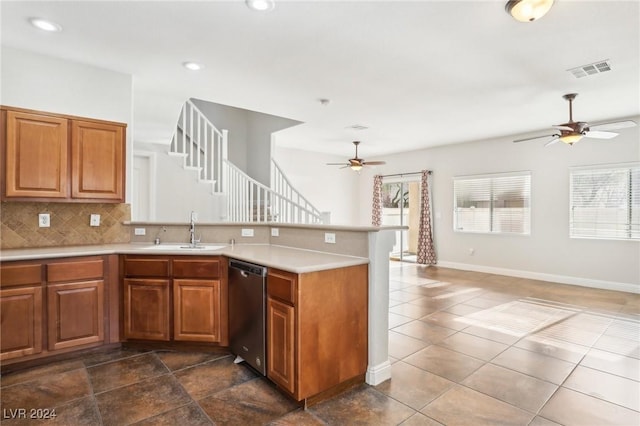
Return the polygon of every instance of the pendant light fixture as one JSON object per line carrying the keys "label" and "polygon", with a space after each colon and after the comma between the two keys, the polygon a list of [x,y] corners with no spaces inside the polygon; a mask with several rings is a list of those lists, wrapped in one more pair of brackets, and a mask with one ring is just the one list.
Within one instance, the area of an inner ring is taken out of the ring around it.
{"label": "pendant light fixture", "polygon": [[522,22],[532,22],[544,16],[551,8],[555,0],[510,0],[505,4],[505,9],[515,20]]}

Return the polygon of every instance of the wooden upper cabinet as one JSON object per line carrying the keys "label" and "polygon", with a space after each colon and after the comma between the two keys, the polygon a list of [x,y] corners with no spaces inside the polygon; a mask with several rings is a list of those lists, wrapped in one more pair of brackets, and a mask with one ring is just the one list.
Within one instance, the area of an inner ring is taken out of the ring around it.
{"label": "wooden upper cabinet", "polygon": [[124,187],[123,183],[124,169],[124,126],[76,120],[72,122],[71,142],[72,162],[72,198],[95,199],[124,200]]}
{"label": "wooden upper cabinet", "polygon": [[93,201],[104,202],[124,202],[125,168],[126,124],[15,108],[1,107],[2,128],[0,133],[2,141],[3,199],[12,200],[29,200],[79,202]]}
{"label": "wooden upper cabinet", "polygon": [[6,121],[6,182],[5,197],[67,198],[69,195],[68,176],[68,119],[22,112],[8,111]]}

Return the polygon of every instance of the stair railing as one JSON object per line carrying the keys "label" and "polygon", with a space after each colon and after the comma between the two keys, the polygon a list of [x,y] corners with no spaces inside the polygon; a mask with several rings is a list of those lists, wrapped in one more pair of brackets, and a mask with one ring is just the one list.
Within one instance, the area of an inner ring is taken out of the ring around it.
{"label": "stair railing", "polygon": [[170,154],[184,156],[184,168],[197,170],[199,181],[210,182],[213,187],[213,192],[223,192],[224,182],[223,161],[227,159],[228,153],[228,130],[218,130],[191,100],[187,100],[183,106],[179,118],[177,128],[171,143]]}
{"label": "stair railing", "polygon": [[277,162],[273,159],[271,159],[272,166],[271,169],[271,188],[275,193],[280,195],[284,199],[290,200],[294,203],[301,206],[305,210],[312,212],[314,216],[322,217],[322,212],[310,202],[296,189],[292,185]]}
{"label": "stair railing", "polygon": [[249,176],[228,160],[224,160],[227,188],[228,203],[227,220],[231,222],[269,222],[292,223],[321,223],[322,218],[320,213],[313,210],[302,204],[295,202],[254,179]]}

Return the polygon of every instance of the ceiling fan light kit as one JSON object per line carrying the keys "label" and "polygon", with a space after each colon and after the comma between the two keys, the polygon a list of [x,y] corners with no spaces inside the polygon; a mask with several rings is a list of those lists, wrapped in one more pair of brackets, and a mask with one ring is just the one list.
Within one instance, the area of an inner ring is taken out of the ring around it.
{"label": "ceiling fan light kit", "polygon": [[589,123],[580,121],[576,122],[573,119],[572,104],[577,95],[576,93],[563,94],[563,98],[569,102],[569,122],[553,126],[555,130],[561,132],[550,135],[544,135],[515,140],[512,142],[517,143],[535,139],[551,137],[552,139],[547,142],[545,146],[551,145],[559,141],[571,146],[579,141],[584,137],[598,139],[611,139],[619,134],[609,130],[612,130],[637,126],[633,120],[627,120],[603,123],[595,125],[590,125]]}
{"label": "ceiling fan light kit", "polygon": [[515,20],[522,22],[532,22],[544,16],[551,8],[555,0],[510,0],[505,4],[505,9]]}
{"label": "ceiling fan light kit", "polygon": [[376,165],[380,165],[387,164],[383,161],[366,161],[363,159],[358,157],[358,147],[361,141],[352,141],[355,146],[355,157],[348,160],[347,164],[343,163],[327,163],[327,165],[338,165],[343,166],[342,168],[348,167],[357,172],[361,171],[364,166]]}

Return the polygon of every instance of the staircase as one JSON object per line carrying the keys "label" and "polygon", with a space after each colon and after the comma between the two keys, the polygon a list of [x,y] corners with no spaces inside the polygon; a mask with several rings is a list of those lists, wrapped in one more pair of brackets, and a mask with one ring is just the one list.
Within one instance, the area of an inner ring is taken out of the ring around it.
{"label": "staircase", "polygon": [[277,163],[271,158],[271,187],[268,187],[252,178],[228,160],[228,130],[218,130],[193,102],[187,100],[182,108],[168,154],[182,158],[184,169],[196,173],[200,183],[210,185],[212,194],[225,195],[227,205],[225,222],[260,222],[299,223],[306,224],[321,223],[323,217],[320,211],[315,207],[293,187]]}

